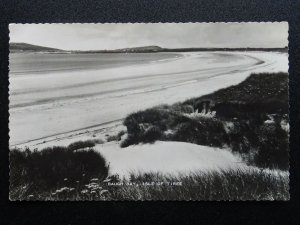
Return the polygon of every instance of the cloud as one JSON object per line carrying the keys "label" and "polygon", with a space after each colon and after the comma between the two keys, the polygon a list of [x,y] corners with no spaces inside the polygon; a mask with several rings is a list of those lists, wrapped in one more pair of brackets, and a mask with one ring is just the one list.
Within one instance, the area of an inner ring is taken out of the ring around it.
{"label": "cloud", "polygon": [[114,49],[121,48],[152,45],[157,45],[163,47],[173,48],[192,47],[282,47],[287,46],[288,40],[288,23],[283,22],[279,23],[178,23],[132,24],[35,24],[10,24],[10,42],[21,42],[69,50],[77,50]]}

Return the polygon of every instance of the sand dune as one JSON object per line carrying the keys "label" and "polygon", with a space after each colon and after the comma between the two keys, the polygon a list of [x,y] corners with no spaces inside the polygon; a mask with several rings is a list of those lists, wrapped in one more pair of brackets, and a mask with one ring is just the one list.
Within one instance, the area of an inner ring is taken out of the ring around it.
{"label": "sand dune", "polygon": [[176,175],[180,173],[184,173],[188,174],[193,171],[207,171],[233,169],[241,168],[242,169],[248,167],[242,161],[240,157],[231,153],[230,151],[221,149],[198,145],[189,143],[177,142],[168,142],[158,141],[154,144],[148,144],[131,146],[121,149],[119,146],[112,142],[104,145],[97,145],[95,149],[103,154],[110,166],[110,174],[117,174],[121,176],[127,176],[131,173],[140,173],[159,172],[165,174],[169,174]]}

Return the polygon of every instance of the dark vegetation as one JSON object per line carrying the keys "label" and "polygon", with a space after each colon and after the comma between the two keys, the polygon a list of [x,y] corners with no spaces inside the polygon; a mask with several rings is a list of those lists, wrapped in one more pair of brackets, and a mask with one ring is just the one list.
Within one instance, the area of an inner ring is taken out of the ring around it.
{"label": "dark vegetation", "polygon": [[249,169],[247,170],[232,170],[208,172],[195,172],[178,176],[164,175],[156,173],[136,174],[131,174],[129,179],[120,179],[117,175],[110,176],[103,180],[92,178],[86,184],[80,181],[77,185],[63,183],[58,189],[40,189],[34,192],[25,185],[25,189],[21,185],[19,189],[13,188],[10,189],[10,198],[13,200],[72,200],[113,200],[117,201],[124,200],[216,200],[289,200],[289,178],[287,173],[272,171],[274,172],[256,169]]}
{"label": "dark vegetation", "polygon": [[41,193],[48,192],[64,186],[75,186],[79,184],[87,184],[91,179],[96,178],[103,181],[108,175],[108,166],[106,165],[106,161],[101,154],[96,152],[93,150],[90,142],[79,142],[71,144],[67,147],[63,147],[55,146],[50,148],[46,148],[40,151],[27,149],[23,150],[17,149],[10,150],[10,197],[12,200],[17,199],[25,199],[32,195],[33,195],[37,198],[42,198],[46,196],[40,196]]}
{"label": "dark vegetation", "polygon": [[72,151],[75,150],[85,148],[89,148],[94,147],[96,143],[94,143],[96,142],[92,140],[88,140],[86,141],[79,141],[69,144],[68,149]]}
{"label": "dark vegetation", "polygon": [[206,118],[196,119],[185,116],[171,108],[170,109],[163,106],[150,109],[129,115],[124,121],[124,125],[127,127],[128,135],[127,139],[121,143],[121,147],[127,147],[128,145],[142,143],[151,143],[157,140],[167,140],[188,142],[198,144],[213,146],[218,147],[222,147],[223,144],[228,142],[222,122],[218,119],[214,118]]}
{"label": "dark vegetation", "polygon": [[130,181],[136,185],[128,185],[128,181],[124,181],[125,185],[109,188],[110,194],[110,198],[114,200],[276,200],[289,200],[289,179],[287,174],[276,174],[269,173],[263,170],[255,169],[250,169],[248,170],[232,170],[208,172],[195,172],[187,175],[183,174],[177,177],[169,175],[165,175],[153,173],[147,174],[132,174],[130,180]]}
{"label": "dark vegetation", "polygon": [[[288,154],[288,130],[282,125],[288,123],[288,75],[285,73],[277,73],[273,74],[265,73],[260,74],[253,74],[244,81],[237,85],[226,88],[205,96],[188,100],[182,103],[175,104],[170,106],[166,105],[156,107],[131,114],[125,118],[124,124],[127,128],[128,138],[121,143],[121,147],[126,147],[130,145],[141,143],[151,143],[157,140],[190,142],[191,143],[216,147],[229,147],[235,152],[239,152],[249,164],[253,164],[260,167],[276,168],[287,170],[289,165]],[[216,113],[213,117],[208,115],[212,112]]]}
{"label": "dark vegetation", "polygon": [[202,110],[204,102],[210,104],[211,110],[216,111],[218,117],[231,119],[235,117],[239,119],[251,119],[252,117],[269,114],[277,114],[282,115],[288,113],[288,75],[285,73],[277,73],[275,74],[265,73],[253,74],[244,81],[237,85],[232,86],[198,98],[190,99],[182,104],[191,104],[196,109]]}
{"label": "dark vegetation", "polygon": [[125,134],[125,131],[121,130],[123,131],[118,132],[118,134],[109,136],[107,136],[106,140],[108,141],[106,142],[117,141],[121,141],[122,136]]}

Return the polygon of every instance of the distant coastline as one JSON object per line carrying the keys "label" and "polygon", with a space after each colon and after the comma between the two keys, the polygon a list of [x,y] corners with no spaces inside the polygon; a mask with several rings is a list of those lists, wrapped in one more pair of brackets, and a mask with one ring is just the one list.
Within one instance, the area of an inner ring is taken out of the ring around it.
{"label": "distant coastline", "polygon": [[80,54],[85,53],[83,54],[90,53],[147,53],[170,52],[184,52],[207,51],[271,51],[284,52],[288,52],[288,47],[280,48],[164,48],[157,46],[146,46],[140,47],[126,48],[110,50],[89,50],[85,51],[75,50],[65,50],[35,45],[24,43],[15,43],[11,42],[9,47],[10,49],[10,53],[22,53],[20,52],[28,53],[32,52],[55,53],[73,53]]}

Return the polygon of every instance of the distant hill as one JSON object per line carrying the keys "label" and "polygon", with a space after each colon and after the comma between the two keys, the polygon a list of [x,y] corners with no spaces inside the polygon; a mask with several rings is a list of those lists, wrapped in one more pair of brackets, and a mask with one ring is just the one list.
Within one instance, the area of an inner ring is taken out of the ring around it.
{"label": "distant hill", "polygon": [[63,50],[52,48],[46,47],[35,45],[33,45],[25,43],[10,43],[9,50],[10,48],[10,52],[64,52]]}
{"label": "distant hill", "polygon": [[142,53],[165,52],[182,52],[205,51],[274,51],[287,52],[287,47],[283,48],[164,48],[157,46],[147,46],[128,48],[119,49],[111,50],[95,50],[81,51],[77,50],[71,51],[67,51],[59,49],[52,48],[35,45],[33,45],[25,43],[10,43],[10,52],[46,52],[75,53]]}
{"label": "distant hill", "polygon": [[74,51],[72,52],[81,53],[143,53],[162,52],[185,52],[206,51],[271,51],[284,52],[288,52],[288,48],[287,47],[283,48],[164,48],[157,46],[142,46],[144,47],[139,47],[127,48],[111,50],[102,50],[82,51]]}
{"label": "distant hill", "polygon": [[110,50],[100,50],[82,51],[75,51],[73,52],[80,53],[143,53],[160,52],[164,52],[165,50],[165,49],[158,46],[141,46],[143,47],[138,47],[126,48]]}
{"label": "distant hill", "polygon": [[163,50],[164,49],[158,46],[142,46],[144,47],[139,47],[129,48],[117,49],[113,51],[122,52],[158,52]]}
{"label": "distant hill", "polygon": [[288,52],[288,48],[287,47],[281,48],[251,48],[245,47],[247,48],[172,48],[174,49],[164,48],[163,51],[166,52],[185,52],[202,51],[269,51],[284,52]]}

